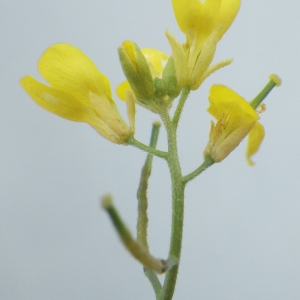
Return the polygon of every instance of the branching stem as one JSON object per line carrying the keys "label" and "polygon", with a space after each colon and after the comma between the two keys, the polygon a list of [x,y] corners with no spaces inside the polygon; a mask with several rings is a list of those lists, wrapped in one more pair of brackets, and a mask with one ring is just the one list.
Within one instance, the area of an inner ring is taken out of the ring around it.
{"label": "branching stem", "polygon": [[167,159],[168,153],[163,151],[158,150],[154,148],[148,146],[140,142],[133,137],[135,136],[131,136],[126,140],[127,144],[128,144],[138,148],[155,156],[165,159]]}
{"label": "branching stem", "polygon": [[183,227],[184,205],[184,189],[185,185],[182,179],[181,169],[178,156],[176,136],[176,127],[177,122],[173,123],[171,120],[167,109],[163,109],[159,112],[166,129],[168,137],[168,158],[167,160],[170,171],[172,184],[172,225],[171,238],[169,252],[169,259],[173,259],[178,261],[179,263],[167,271],[161,294],[160,295],[159,300],[171,300],[173,296],[175,288],[178,271],[181,252]]}

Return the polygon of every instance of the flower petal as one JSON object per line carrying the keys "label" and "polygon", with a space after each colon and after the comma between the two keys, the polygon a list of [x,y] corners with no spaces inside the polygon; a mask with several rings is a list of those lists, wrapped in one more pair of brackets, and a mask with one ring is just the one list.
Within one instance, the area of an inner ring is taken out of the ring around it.
{"label": "flower petal", "polygon": [[222,0],[205,0],[207,1],[199,0],[172,0],[173,8],[177,22],[182,32],[189,36],[190,31],[196,31],[197,35],[201,35],[204,40],[208,37],[216,26],[221,5]]}
{"label": "flower petal", "polygon": [[223,85],[216,84],[211,87],[209,96],[210,106],[207,111],[212,114],[216,119],[219,119],[220,114],[225,111],[229,113],[232,113],[235,117],[239,116],[243,118],[245,123],[249,123],[249,121],[253,120],[257,120],[260,118],[255,111],[245,99],[229,88]]}
{"label": "flower petal", "polygon": [[265,133],[264,128],[259,122],[256,122],[256,123],[250,132],[248,136],[248,143],[247,147],[246,156],[248,163],[250,166],[254,165],[254,163],[251,159],[251,158],[258,150],[264,138]]}
{"label": "flower petal", "polygon": [[156,77],[161,78],[162,74],[163,71],[167,63],[169,57],[170,56],[165,53],[156,49],[152,48],[146,48],[142,49],[142,52],[150,66],[150,70],[152,74],[153,79],[154,78]]}
{"label": "flower petal", "polygon": [[90,113],[78,100],[71,95],[63,91],[57,90],[50,87],[41,83],[28,74],[19,81],[21,85],[29,95],[38,105],[47,110],[63,118],[74,121],[81,122],[85,122],[88,117]]}
{"label": "flower petal", "polygon": [[218,27],[219,39],[220,40],[224,34],[229,28],[234,20],[239,10],[240,6],[240,0],[222,0],[219,17],[218,22],[221,25]]}
{"label": "flower petal", "polygon": [[43,77],[49,82],[52,87],[58,90],[62,90],[69,93],[84,103],[88,107],[90,103],[88,94],[91,91],[96,94],[100,95],[105,93],[111,96],[110,88],[108,79],[102,74],[98,70],[94,64],[85,54],[75,47],[65,43],[58,44],[55,44],[49,47],[42,55],[38,63],[38,68]]}
{"label": "flower petal", "polygon": [[121,100],[126,101],[126,91],[131,90],[131,88],[128,81],[125,81],[123,82],[119,85],[117,86],[116,91],[117,95]]}

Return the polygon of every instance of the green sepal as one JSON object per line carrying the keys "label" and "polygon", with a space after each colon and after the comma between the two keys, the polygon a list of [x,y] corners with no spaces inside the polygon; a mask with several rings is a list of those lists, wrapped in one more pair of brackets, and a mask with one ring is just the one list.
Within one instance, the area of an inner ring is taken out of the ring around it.
{"label": "green sepal", "polygon": [[169,100],[171,101],[179,95],[181,90],[181,87],[178,85],[177,80],[174,62],[173,56],[171,56],[168,60],[168,61],[164,69],[162,74],[162,78],[166,86],[166,95],[168,95],[170,99]]}
{"label": "green sepal", "polygon": [[156,99],[160,99],[166,96],[167,94],[167,90],[165,81],[156,77],[154,80],[154,85],[155,89],[154,98]]}
{"label": "green sepal", "polygon": [[167,97],[167,101],[170,102],[174,99],[180,94],[181,88],[182,87],[178,86],[177,81],[174,62],[173,57],[171,56],[168,61],[163,71],[162,75],[162,79],[156,78],[154,80],[154,85],[155,89],[154,98],[156,99],[160,99],[165,98],[166,95]]}

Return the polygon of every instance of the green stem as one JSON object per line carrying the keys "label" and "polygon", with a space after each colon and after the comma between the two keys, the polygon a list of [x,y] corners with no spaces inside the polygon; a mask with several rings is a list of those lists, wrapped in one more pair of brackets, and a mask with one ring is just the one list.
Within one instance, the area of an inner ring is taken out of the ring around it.
{"label": "green stem", "polygon": [[162,288],[162,286],[160,282],[156,273],[149,269],[145,268],[144,267],[144,272],[146,276],[149,280],[152,286],[156,296],[156,299],[159,299],[159,296],[161,292]]}
{"label": "green stem", "polygon": [[[148,217],[148,199],[147,195],[148,185],[148,181],[151,174],[153,156],[152,154],[148,154],[144,165],[142,169],[141,174],[140,182],[137,194],[138,202],[138,211],[137,234],[137,240],[148,249],[149,249],[147,237]],[[144,272],[147,277],[152,285],[157,298],[161,291],[162,286],[155,272],[147,268],[144,268]],[[150,147],[155,149],[157,144],[158,137],[159,131],[161,124],[158,122],[153,123],[150,143]]]}
{"label": "green stem", "polygon": [[183,110],[184,105],[187,99],[190,92],[190,88],[188,87],[184,87],[182,90],[180,99],[175,112],[174,115],[172,122],[173,122],[175,128],[177,128],[180,117]]}
{"label": "green stem", "polygon": [[185,185],[182,180],[182,177],[178,154],[176,136],[176,123],[172,123],[168,113],[167,109],[161,109],[160,114],[161,117],[166,129],[168,137],[168,160],[167,160],[170,171],[172,184],[172,229],[168,260],[174,260],[179,262],[166,272],[163,288],[160,295],[159,300],[171,300],[173,296],[175,288],[178,271],[181,252],[182,242],[184,207],[184,191]]}
{"label": "green stem", "polygon": [[128,144],[138,148],[155,156],[162,158],[167,159],[168,153],[163,151],[158,150],[154,148],[148,146],[140,142],[133,137],[135,136],[131,136],[126,140],[127,144]]}
{"label": "green stem", "polygon": [[199,175],[209,167],[215,163],[210,156],[206,156],[204,162],[199,167],[189,174],[183,177],[183,181],[185,184],[193,179]]}
{"label": "green stem", "polygon": [[270,77],[270,81],[267,84],[261,91],[250,103],[251,106],[255,109],[257,108],[270,92],[275,86],[279,86],[281,83],[280,78],[276,75],[272,74]]}

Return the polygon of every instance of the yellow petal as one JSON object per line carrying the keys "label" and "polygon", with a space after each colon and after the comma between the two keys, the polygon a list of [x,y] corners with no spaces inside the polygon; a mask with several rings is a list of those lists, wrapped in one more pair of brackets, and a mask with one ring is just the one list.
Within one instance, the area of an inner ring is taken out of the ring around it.
{"label": "yellow petal", "polygon": [[142,49],[142,52],[148,62],[152,68],[150,67],[150,70],[151,72],[153,67],[154,71],[154,75],[152,72],[152,77],[154,78],[156,77],[161,78],[162,74],[163,71],[167,63],[169,56],[163,52],[153,48],[144,48],[146,49]]}
{"label": "yellow petal", "polygon": [[210,106],[207,111],[212,114],[216,119],[219,119],[220,114],[225,111],[237,117],[242,117],[245,123],[249,123],[249,121],[253,120],[257,120],[260,118],[255,111],[245,99],[229,88],[223,85],[216,84],[211,87],[209,96]]}
{"label": "yellow petal", "polygon": [[41,83],[28,74],[19,81],[21,85],[29,95],[38,105],[47,110],[63,118],[74,121],[81,122],[85,122],[88,117],[90,113],[77,99],[68,93],[58,90],[52,88]]}
{"label": "yellow petal", "polygon": [[125,51],[127,54],[130,60],[133,64],[135,67],[137,64],[137,60],[135,52],[134,45],[131,41],[127,40],[123,42],[122,45],[124,47]]}
{"label": "yellow petal", "polygon": [[219,26],[218,28],[219,36],[219,40],[221,39],[224,34],[229,28],[234,20],[239,10],[240,6],[240,0],[222,0],[219,17],[218,22]]}
{"label": "yellow petal", "polygon": [[123,82],[119,85],[117,86],[116,91],[117,95],[121,100],[126,101],[126,91],[131,90],[131,88],[128,81],[125,81]]}
{"label": "yellow petal", "polygon": [[251,166],[255,163],[251,160],[251,158],[258,150],[264,138],[265,133],[264,128],[259,122],[256,122],[256,123],[250,132],[248,136],[248,142],[246,156],[247,160],[249,165]]}
{"label": "yellow petal", "polygon": [[199,37],[200,34],[204,40],[209,36],[216,26],[217,24],[219,12],[221,5],[222,0],[205,0],[207,1],[199,0],[172,0],[173,8],[177,22],[182,32],[186,34],[188,39],[191,32],[195,31]]}
{"label": "yellow petal", "polygon": [[85,54],[75,47],[64,43],[56,44],[49,47],[42,55],[38,63],[38,68],[43,77],[48,81],[53,88],[64,91],[69,93],[81,101],[85,106],[89,106],[89,91],[99,95],[103,94],[107,94],[111,96],[110,88],[108,79],[102,74],[98,70],[94,64]]}

